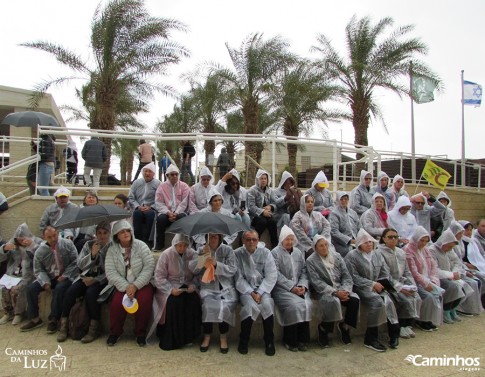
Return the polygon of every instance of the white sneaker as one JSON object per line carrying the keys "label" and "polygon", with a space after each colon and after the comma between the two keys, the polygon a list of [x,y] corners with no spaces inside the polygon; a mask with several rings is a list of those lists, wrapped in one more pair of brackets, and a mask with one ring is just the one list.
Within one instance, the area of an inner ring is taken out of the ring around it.
{"label": "white sneaker", "polygon": [[10,314],[5,314],[0,320],[0,325],[3,325],[9,323],[11,320],[12,322],[13,316]]}
{"label": "white sneaker", "polygon": [[415,332],[413,331],[411,326],[407,326],[409,327],[406,327],[407,331],[411,338],[415,338]]}
{"label": "white sneaker", "polygon": [[410,333],[409,335],[408,328],[406,327],[401,327],[400,330],[400,337],[405,339],[409,339],[410,337]]}
{"label": "white sneaker", "polygon": [[17,325],[21,323],[23,319],[23,316],[20,314],[16,314],[13,319],[12,324],[13,326]]}

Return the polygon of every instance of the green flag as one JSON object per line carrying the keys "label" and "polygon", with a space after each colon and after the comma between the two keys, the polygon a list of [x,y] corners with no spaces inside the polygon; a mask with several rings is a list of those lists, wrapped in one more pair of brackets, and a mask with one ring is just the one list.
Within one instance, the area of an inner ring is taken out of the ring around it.
{"label": "green flag", "polygon": [[419,104],[426,103],[434,101],[434,91],[437,85],[435,81],[427,77],[422,76],[412,75],[412,95],[415,102]]}

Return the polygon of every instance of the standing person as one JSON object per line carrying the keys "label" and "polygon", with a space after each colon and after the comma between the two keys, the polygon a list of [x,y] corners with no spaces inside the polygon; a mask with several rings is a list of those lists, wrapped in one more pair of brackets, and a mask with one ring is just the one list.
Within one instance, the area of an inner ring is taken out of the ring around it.
{"label": "standing person", "polygon": [[[99,187],[100,183],[100,179],[103,167],[108,155],[106,147],[102,141],[98,138],[94,136],[84,144],[81,154],[83,159],[85,160],[84,173],[84,181],[85,185],[96,187]],[[90,175],[92,170],[93,174],[93,178],[92,183]]]}
{"label": "standing person", "polygon": [[409,198],[409,194],[407,192],[404,188],[405,184],[404,179],[401,175],[397,174],[398,175],[395,175],[392,181],[392,184],[390,188],[391,192],[394,197],[393,203],[389,206],[388,210],[391,211],[401,196],[405,196]]}
{"label": "standing person", "polygon": [[116,287],[110,307],[110,327],[107,345],[114,346],[122,334],[127,312],[122,303],[125,295],[132,300],[136,298],[138,305],[138,309],[134,315],[135,319],[134,332],[138,346],[144,347],[146,343],[147,327],[152,315],[153,287],[150,282],[154,271],[154,260],[150,250],[145,243],[134,238],[132,228],[128,221],[122,220],[115,223],[112,230],[112,241],[107,250],[105,262],[105,272],[109,284]]}
{"label": "standing person", "polygon": [[301,351],[307,351],[307,344],[310,339],[310,324],[312,313],[312,303],[309,292],[309,284],[306,269],[304,252],[296,247],[298,242],[293,232],[288,226],[284,225],[280,232],[279,241],[279,245],[271,251],[275,261],[277,272],[277,281],[271,293],[277,308],[276,315],[278,322],[283,328],[283,343],[285,347],[292,352]]}
{"label": "standing person", "polygon": [[184,142],[182,141],[181,143],[183,148],[182,149],[182,157],[181,180],[185,182],[185,175],[186,173],[190,176],[191,180],[191,184],[195,184],[195,178],[192,172],[191,167],[191,159],[195,156],[196,152],[194,146],[188,141]]}
{"label": "standing person", "polygon": [[238,300],[238,296],[235,287],[234,277],[236,273],[236,261],[233,249],[229,246],[223,244],[223,234],[208,233],[207,237],[207,243],[199,249],[198,255],[206,258],[203,267],[198,267],[197,259],[192,260],[189,264],[189,268],[196,274],[198,274],[201,281],[201,289],[200,293],[202,301],[202,323],[204,338],[200,346],[200,351],[205,352],[209,349],[210,339],[213,329],[213,322],[218,324],[220,339],[220,352],[226,354],[229,350],[228,346],[227,335],[230,326],[235,326],[235,310]]}
{"label": "standing person", "polygon": [[160,340],[159,347],[163,350],[172,350],[180,348],[187,344],[191,343],[200,335],[201,315],[201,305],[196,285],[196,280],[189,266],[190,262],[197,259],[197,253],[189,245],[189,237],[177,233],[172,240],[172,246],[164,251],[159,258],[157,264],[154,275],[156,288],[155,301],[154,323],[157,327],[157,335]]}
{"label": "standing person", "polygon": [[10,276],[21,278],[20,282],[15,286],[9,289],[5,287],[1,287],[2,304],[4,315],[0,320],[0,324],[5,324],[11,321],[13,325],[17,325],[21,322],[27,308],[26,287],[34,281],[33,260],[35,252],[43,240],[34,236],[29,229],[26,223],[22,223],[16,230],[12,239],[0,247],[0,262],[6,262],[6,274]]}
{"label": "standing person", "polygon": [[137,179],[143,167],[154,161],[154,151],[151,145],[144,140],[145,139],[140,139],[138,148],[139,154],[138,152],[140,162],[137,170],[133,180],[134,181]]}
{"label": "standing person", "polygon": [[145,242],[150,247],[151,243],[150,238],[151,231],[157,214],[156,212],[155,197],[157,189],[161,182],[155,178],[155,163],[151,163],[144,166],[142,170],[143,177],[136,180],[131,186],[128,198],[129,205],[133,210],[133,215],[134,237],[138,240]]}
{"label": "standing person", "polygon": [[[55,137],[52,135],[42,134],[40,142],[38,148],[32,140],[31,144],[32,148],[39,153],[38,174],[38,186],[50,186],[51,182],[51,177],[54,172],[56,159],[55,154]],[[46,187],[41,189],[37,189],[40,196],[50,196],[49,191]]]}
{"label": "standing person", "polygon": [[314,206],[314,211],[320,212],[324,216],[327,218],[332,210],[334,205],[334,201],[332,195],[328,189],[329,185],[328,179],[321,169],[317,174],[312,183],[310,189],[305,193],[310,194],[314,197],[315,201]]}
{"label": "standing person", "polygon": [[41,326],[43,323],[39,315],[38,296],[43,291],[52,292],[51,311],[47,328],[47,334],[57,333],[58,325],[62,312],[62,305],[64,298],[66,292],[74,280],[80,275],[77,266],[77,259],[78,253],[72,241],[59,238],[59,231],[49,225],[44,232],[44,237],[45,241],[39,247],[34,256],[34,269],[35,281],[28,285],[26,290],[27,298],[27,312],[29,321],[20,328],[21,331],[29,331]]}
{"label": "standing person", "polygon": [[400,329],[396,310],[387,288],[383,285],[383,281],[388,280],[390,276],[388,268],[382,256],[375,251],[377,241],[373,238],[362,228],[357,235],[355,248],[346,255],[345,260],[348,269],[352,276],[354,284],[354,290],[358,295],[363,304],[367,306],[367,328],[364,340],[364,346],[378,352],[382,352],[386,351],[386,347],[378,341],[378,326],[387,322],[389,341],[389,347],[398,349],[399,343]]}
{"label": "standing person", "polygon": [[[317,295],[320,310],[322,314],[321,322],[318,326],[318,341],[321,346],[325,348],[329,346],[329,334],[333,333],[335,322],[339,321],[337,328],[339,332],[342,343],[351,345],[350,328],[356,328],[358,320],[360,301],[358,296],[352,292],[353,286],[353,280],[341,255],[335,251],[328,239],[320,235],[316,235],[313,240],[313,247],[315,251],[306,261],[307,273],[311,284]],[[342,310],[342,306],[346,307],[345,316],[343,318]]]}
{"label": "standing person", "polygon": [[345,257],[349,251],[355,244],[356,237],[361,227],[361,224],[357,213],[349,207],[349,195],[345,192],[337,192],[337,196],[334,208],[330,214],[329,218],[329,222],[331,226],[331,235],[332,243],[335,247],[336,251],[343,257]]}
{"label": "standing person", "polygon": [[222,148],[216,164],[216,165],[219,169],[219,173],[220,179],[226,174],[231,166],[231,163],[229,155],[226,150],[226,148]]}
{"label": "standing person", "polygon": [[373,192],[371,190],[371,186],[373,178],[372,173],[361,169],[360,180],[360,184],[354,188],[351,192],[350,197],[350,204],[352,209],[357,213],[359,217],[368,209],[371,207],[372,199]]}
{"label": "standing person", "polygon": [[172,153],[172,151],[167,149],[163,155],[162,156],[159,162],[159,180],[161,181],[165,181],[165,176],[167,168],[171,165],[171,161],[168,155]]}
{"label": "standing person", "polygon": [[249,230],[244,233],[242,239],[244,245],[235,250],[237,267],[236,280],[236,288],[240,295],[241,309],[240,313],[241,325],[240,338],[238,348],[238,352],[244,355],[248,353],[248,348],[252,325],[255,320],[261,315],[263,320],[263,325],[265,348],[265,354],[272,357],[275,353],[273,328],[274,324],[274,303],[271,297],[271,293],[276,283],[278,275],[274,259],[268,249],[259,240],[258,232],[254,230]]}
{"label": "standing person", "polygon": [[61,319],[60,328],[57,338],[57,342],[63,342],[67,339],[68,333],[68,318],[71,310],[75,303],[77,298],[84,297],[90,321],[88,333],[81,340],[82,343],[89,343],[95,340],[99,336],[101,313],[101,304],[97,303],[98,296],[107,283],[105,272],[105,262],[106,252],[109,245],[111,228],[109,223],[106,222],[98,224],[95,228],[95,233],[96,239],[87,241],[83,246],[77,260],[77,265],[80,271],[80,275],[69,288],[64,297]]}
{"label": "standing person", "polygon": [[66,161],[67,172],[66,176],[67,182],[74,183],[77,173],[78,157],[78,153],[76,145],[74,142],[70,141],[67,147],[63,150],[63,154]]}

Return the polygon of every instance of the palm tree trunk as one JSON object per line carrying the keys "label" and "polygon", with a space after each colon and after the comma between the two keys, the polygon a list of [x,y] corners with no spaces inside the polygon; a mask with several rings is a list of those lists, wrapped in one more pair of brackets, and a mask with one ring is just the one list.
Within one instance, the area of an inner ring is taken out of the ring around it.
{"label": "palm tree trunk", "polygon": [[[244,118],[244,134],[259,134],[259,107],[256,99],[251,98],[243,105],[242,110]],[[256,142],[247,141],[244,143],[245,147],[245,154],[253,159],[253,160],[258,161],[258,147]],[[251,182],[254,177],[256,176],[257,166],[250,160],[248,164],[248,168],[246,172],[246,182]],[[261,158],[261,151],[259,154],[259,162]]]}
{"label": "palm tree trunk", "polygon": [[[358,101],[352,105],[354,134],[354,143],[358,145],[367,146],[368,144],[367,132],[369,124],[369,109],[365,101]],[[364,155],[360,153],[356,153],[356,158],[359,159],[363,157]]]}
{"label": "palm tree trunk", "polygon": [[[297,156],[297,152],[298,148],[296,144],[288,143],[287,146],[288,160],[289,172],[294,176],[296,181],[297,173],[296,162]],[[293,121],[290,117],[286,117],[283,127],[283,131],[284,135],[294,137],[298,137],[298,128],[294,125]]]}

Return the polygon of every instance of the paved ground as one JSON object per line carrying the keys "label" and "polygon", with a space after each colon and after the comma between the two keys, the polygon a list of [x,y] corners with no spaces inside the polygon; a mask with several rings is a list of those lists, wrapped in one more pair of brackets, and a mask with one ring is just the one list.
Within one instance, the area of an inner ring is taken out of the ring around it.
{"label": "paved ground", "polygon": [[[70,340],[61,344],[62,350],[59,360],[65,355],[66,367],[64,373],[74,376],[199,376],[291,376],[401,376],[405,377],[420,376],[458,376],[485,375],[485,314],[472,318],[464,318],[462,323],[442,326],[437,332],[427,333],[417,330],[416,339],[402,340],[399,349],[378,353],[363,347],[363,336],[353,336],[353,345],[344,346],[336,340],[330,349],[322,349],[316,344],[312,344],[308,351],[295,353],[288,351],[278,344],[275,357],[266,357],[262,345],[254,338],[248,355],[244,356],[237,353],[237,338],[230,341],[230,352],[226,355],[220,355],[215,337],[208,353],[199,353],[198,344],[178,351],[161,351],[156,344],[139,349],[132,335],[124,335],[115,347],[106,347],[106,335],[89,345]],[[18,328],[10,325],[0,326],[0,376],[28,376],[59,375],[59,371],[50,369],[50,361],[58,346],[55,335],[47,335],[45,326],[28,333],[20,333]],[[408,355],[422,355],[416,361],[421,364],[427,357],[447,357],[480,358],[480,371],[462,371],[457,366],[416,366],[404,360]],[[28,356],[14,354],[25,353],[30,350],[36,351],[38,355]]]}

